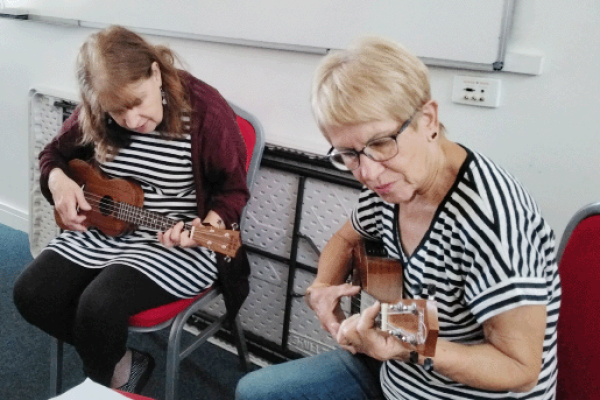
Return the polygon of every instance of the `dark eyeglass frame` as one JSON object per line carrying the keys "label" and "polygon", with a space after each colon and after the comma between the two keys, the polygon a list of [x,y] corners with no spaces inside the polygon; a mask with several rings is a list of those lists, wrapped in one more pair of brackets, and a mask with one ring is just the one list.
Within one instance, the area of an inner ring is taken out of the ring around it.
{"label": "dark eyeglass frame", "polygon": [[[397,137],[405,130],[406,130],[411,123],[416,112],[411,115],[411,117],[404,122],[396,133],[391,135],[371,140],[359,151],[352,149],[346,149],[339,151],[332,146],[326,155],[333,166],[341,170],[348,170],[352,171],[358,169],[360,166],[360,155],[363,154],[370,159],[377,162],[384,162],[389,160],[398,154]],[[376,160],[370,155],[364,152],[365,150],[374,143],[383,139],[393,139],[395,143],[396,149],[395,153],[388,158],[381,160]],[[356,156],[357,164],[356,168],[349,168],[343,164],[333,161],[333,157],[339,154],[353,154]]]}

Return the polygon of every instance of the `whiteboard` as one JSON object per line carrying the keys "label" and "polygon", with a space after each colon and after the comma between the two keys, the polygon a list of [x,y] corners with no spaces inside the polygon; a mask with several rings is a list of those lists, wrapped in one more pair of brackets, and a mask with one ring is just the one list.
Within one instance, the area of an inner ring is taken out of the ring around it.
{"label": "whiteboard", "polygon": [[132,28],[198,35],[204,38],[214,38],[223,41],[254,43],[260,45],[289,45],[297,48],[338,49],[345,48],[356,37],[367,34],[379,34],[401,42],[421,58],[462,63],[492,64],[503,57],[502,48],[511,15],[512,0],[317,0],[289,1],[279,0],[28,0],[29,14],[80,21],[102,25],[117,24]]}

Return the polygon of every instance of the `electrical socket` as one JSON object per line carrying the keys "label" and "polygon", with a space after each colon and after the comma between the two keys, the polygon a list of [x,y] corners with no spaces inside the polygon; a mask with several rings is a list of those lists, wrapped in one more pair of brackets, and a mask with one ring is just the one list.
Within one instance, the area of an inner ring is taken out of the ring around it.
{"label": "electrical socket", "polygon": [[456,103],[476,106],[491,107],[498,107],[500,104],[501,80],[497,79],[477,77],[459,76],[455,76],[454,80],[452,96],[452,101]]}

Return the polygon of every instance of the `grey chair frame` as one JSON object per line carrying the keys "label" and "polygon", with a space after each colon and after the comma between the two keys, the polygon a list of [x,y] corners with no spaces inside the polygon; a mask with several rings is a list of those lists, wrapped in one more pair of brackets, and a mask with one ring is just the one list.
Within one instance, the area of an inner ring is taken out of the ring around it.
{"label": "grey chair frame", "polygon": [[557,252],[557,261],[559,264],[565,249],[570,239],[573,232],[582,221],[591,216],[600,214],[600,202],[595,202],[586,205],[579,209],[570,219],[563,233]]}

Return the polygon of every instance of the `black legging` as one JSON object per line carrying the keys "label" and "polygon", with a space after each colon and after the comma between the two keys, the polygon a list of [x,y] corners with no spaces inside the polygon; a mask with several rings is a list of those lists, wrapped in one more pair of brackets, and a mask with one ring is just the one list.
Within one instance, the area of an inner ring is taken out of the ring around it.
{"label": "black legging", "polygon": [[142,273],[131,267],[122,265],[113,265],[100,269],[86,268],[72,262],[53,251],[45,250],[17,277],[14,288],[14,303],[21,314],[27,321],[53,336],[74,346],[82,360],[86,376],[99,383],[108,386],[111,380],[115,366],[125,353],[128,333],[128,318],[136,313],[177,300],[177,298],[164,290]]}

